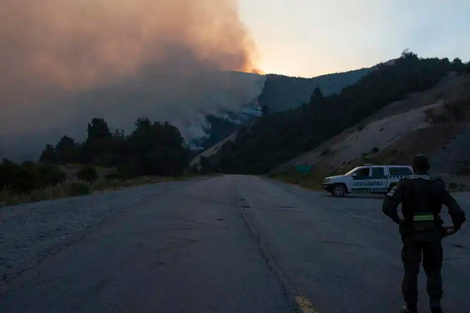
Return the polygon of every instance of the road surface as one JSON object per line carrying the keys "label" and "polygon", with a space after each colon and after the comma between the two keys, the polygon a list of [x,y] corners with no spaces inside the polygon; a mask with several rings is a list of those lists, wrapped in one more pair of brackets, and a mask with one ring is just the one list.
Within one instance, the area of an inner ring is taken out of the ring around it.
{"label": "road surface", "polygon": [[[223,176],[182,182],[166,183],[83,197],[44,202],[0,209],[0,275],[0,313],[19,312],[157,312],[168,313],[193,312],[197,313],[220,312],[287,312],[354,313],[371,312],[396,313],[402,304],[400,285],[402,270],[400,259],[401,246],[396,226],[381,213],[381,197],[360,197],[334,198],[322,192],[313,192],[259,177],[239,176]],[[467,224],[461,232],[445,240],[444,247],[445,258],[443,271],[445,288],[443,305],[447,312],[466,313],[470,305],[470,275],[469,230]],[[420,307],[422,312],[428,311],[423,271],[420,276]],[[467,213],[470,203],[470,194],[455,195]]]}

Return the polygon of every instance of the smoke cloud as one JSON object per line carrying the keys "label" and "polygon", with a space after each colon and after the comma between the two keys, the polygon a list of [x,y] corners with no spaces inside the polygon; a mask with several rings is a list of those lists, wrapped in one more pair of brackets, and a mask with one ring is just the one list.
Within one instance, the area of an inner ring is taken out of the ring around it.
{"label": "smoke cloud", "polygon": [[136,118],[145,116],[155,120],[167,120],[179,127],[186,139],[204,136],[205,114],[217,115],[228,110],[238,110],[258,96],[264,83],[264,76],[237,72],[255,72],[255,45],[238,15],[238,4],[235,0],[3,0],[0,3],[0,136],[46,130],[73,132],[70,128],[75,125],[85,131],[87,122],[93,117],[104,117],[112,126],[126,129],[132,126]]}

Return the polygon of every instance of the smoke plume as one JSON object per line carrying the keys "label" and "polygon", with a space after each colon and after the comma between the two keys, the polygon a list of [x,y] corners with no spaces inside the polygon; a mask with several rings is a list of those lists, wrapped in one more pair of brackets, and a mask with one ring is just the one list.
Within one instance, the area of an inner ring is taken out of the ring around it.
{"label": "smoke plume", "polygon": [[0,4],[0,135],[34,132],[50,129],[71,131],[70,127],[81,123],[83,131],[91,117],[105,117],[114,127],[127,128],[139,117],[146,116],[155,120],[168,120],[179,127],[186,139],[204,135],[203,128],[206,114],[220,114],[224,111],[237,110],[258,96],[264,81],[263,76],[242,74],[237,72],[255,72],[255,46],[238,15],[238,4],[236,0],[2,0]]}

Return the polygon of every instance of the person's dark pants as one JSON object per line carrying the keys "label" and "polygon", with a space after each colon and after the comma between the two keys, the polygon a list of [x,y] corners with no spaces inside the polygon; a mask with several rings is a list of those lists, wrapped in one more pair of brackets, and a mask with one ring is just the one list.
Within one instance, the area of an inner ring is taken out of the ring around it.
{"label": "person's dark pants", "polygon": [[405,273],[402,283],[402,290],[404,298],[407,304],[412,305],[416,305],[418,300],[418,276],[422,257],[423,259],[423,265],[427,278],[427,291],[431,301],[440,301],[443,293],[442,288],[442,280],[441,271],[443,258],[441,241],[420,241],[404,240],[404,243],[402,251],[402,260],[404,264]]}

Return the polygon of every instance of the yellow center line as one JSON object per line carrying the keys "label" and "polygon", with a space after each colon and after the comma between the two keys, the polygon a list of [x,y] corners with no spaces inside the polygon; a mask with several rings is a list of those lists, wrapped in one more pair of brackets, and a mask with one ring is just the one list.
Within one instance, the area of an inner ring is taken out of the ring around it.
{"label": "yellow center line", "polygon": [[305,296],[301,295],[300,296],[296,296],[296,301],[303,313],[319,313],[313,306],[309,299]]}

